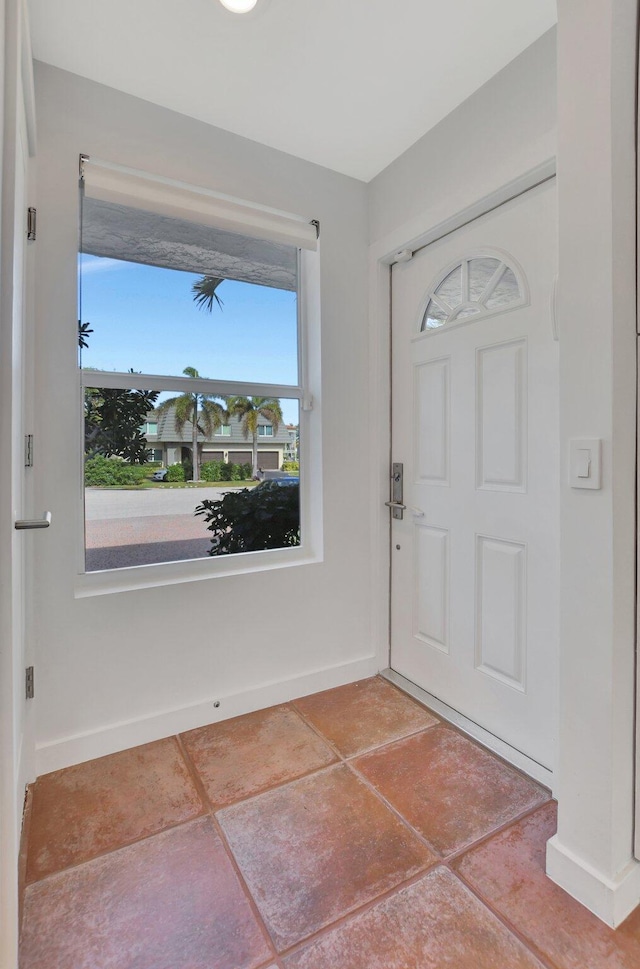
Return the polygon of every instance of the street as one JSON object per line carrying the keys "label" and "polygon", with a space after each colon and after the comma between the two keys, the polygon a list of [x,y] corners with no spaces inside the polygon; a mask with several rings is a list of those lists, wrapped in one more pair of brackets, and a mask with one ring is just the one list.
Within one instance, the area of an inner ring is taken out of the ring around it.
{"label": "street", "polygon": [[195,507],[205,499],[218,499],[230,491],[239,490],[240,486],[230,485],[229,487],[158,489],[140,491],[85,489],[86,568],[88,572],[205,557],[212,546],[204,520],[194,515]]}

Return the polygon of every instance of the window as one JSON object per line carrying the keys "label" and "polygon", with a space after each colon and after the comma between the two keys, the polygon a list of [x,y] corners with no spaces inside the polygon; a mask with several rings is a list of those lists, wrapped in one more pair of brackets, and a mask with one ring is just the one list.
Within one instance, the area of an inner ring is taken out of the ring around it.
{"label": "window", "polygon": [[514,263],[508,261],[500,254],[483,253],[465,258],[439,276],[429,291],[426,308],[421,320],[420,331],[427,332],[439,328],[447,324],[458,323],[472,319],[476,320],[524,305],[528,301],[524,276]]}
{"label": "window", "polygon": [[[280,468],[290,427],[301,426],[302,452],[319,453],[312,434],[318,423],[308,379],[308,339],[303,328],[302,282],[317,285],[317,268],[304,257],[317,248],[315,224],[87,160],[81,182],[80,305],[80,371],[84,400],[85,462],[83,564],[87,573],[206,560],[198,575],[229,569],[230,555],[239,560],[256,551],[251,567],[297,561],[297,550],[309,555],[317,547],[318,522],[312,520],[314,492],[296,472],[284,483],[258,480],[258,468]],[[216,450],[216,438],[232,440],[235,450]],[[152,492],[166,488],[161,514]],[[130,489],[142,492],[133,507]],[[166,468],[148,467],[161,459]],[[268,437],[268,450],[259,442]]]}

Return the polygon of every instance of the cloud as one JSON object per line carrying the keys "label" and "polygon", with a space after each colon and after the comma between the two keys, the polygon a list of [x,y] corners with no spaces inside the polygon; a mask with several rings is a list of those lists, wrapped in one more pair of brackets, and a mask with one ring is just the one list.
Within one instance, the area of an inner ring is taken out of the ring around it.
{"label": "cloud", "polygon": [[79,255],[79,267],[83,275],[107,272],[123,267],[122,261],[116,259],[97,257],[86,255]]}

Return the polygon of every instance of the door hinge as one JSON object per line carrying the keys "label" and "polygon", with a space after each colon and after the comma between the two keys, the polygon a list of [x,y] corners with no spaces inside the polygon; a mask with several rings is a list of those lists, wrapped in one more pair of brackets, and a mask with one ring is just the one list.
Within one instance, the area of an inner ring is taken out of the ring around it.
{"label": "door hinge", "polygon": [[27,240],[31,242],[36,240],[36,207],[28,207],[27,214]]}
{"label": "door hinge", "polygon": [[24,466],[29,468],[33,466],[33,434],[25,434],[25,441]]}
{"label": "door hinge", "polygon": [[30,666],[26,668],[25,683],[25,689],[26,699],[33,699],[35,694],[34,681],[34,666]]}

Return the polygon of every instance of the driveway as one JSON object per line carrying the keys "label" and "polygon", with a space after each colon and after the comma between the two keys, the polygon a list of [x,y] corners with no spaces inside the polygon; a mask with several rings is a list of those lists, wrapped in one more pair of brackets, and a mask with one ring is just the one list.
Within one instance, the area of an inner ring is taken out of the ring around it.
{"label": "driveway", "polygon": [[193,515],[194,509],[204,498],[219,499],[229,491],[238,490],[243,486],[231,486],[223,488],[218,487],[204,488],[180,488],[172,489],[164,488],[133,491],[104,490],[87,488],[85,492],[85,519],[89,521],[135,517],[178,515]]}
{"label": "driveway", "polygon": [[209,535],[204,520],[194,515],[195,508],[204,498],[218,499],[230,491],[239,490],[240,486],[230,486],[225,488],[173,489],[153,489],[142,491],[104,491],[97,489],[85,489],[86,544],[86,571],[94,571],[206,557],[211,546]]}

